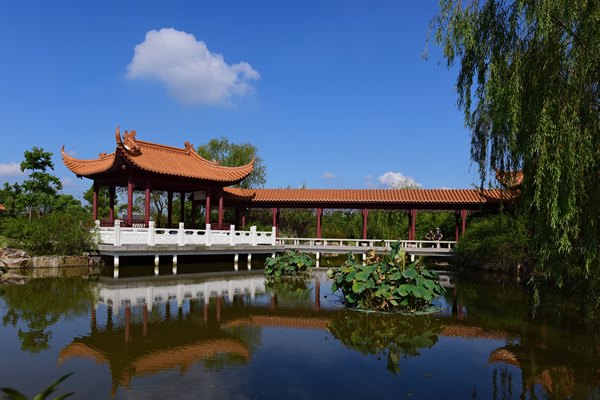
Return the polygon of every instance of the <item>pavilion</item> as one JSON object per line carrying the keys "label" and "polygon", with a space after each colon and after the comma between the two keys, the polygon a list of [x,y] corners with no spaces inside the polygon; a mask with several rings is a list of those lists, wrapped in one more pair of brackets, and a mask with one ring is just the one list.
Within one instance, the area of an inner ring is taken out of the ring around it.
{"label": "pavilion", "polygon": [[[363,215],[363,239],[367,239],[367,221],[369,209],[405,210],[409,217],[408,240],[415,240],[415,223],[418,210],[433,210],[454,211],[456,222],[456,237],[458,241],[460,221],[464,232],[467,213],[498,209],[501,203],[517,195],[513,192],[497,189],[484,190],[472,189],[456,189],[452,190],[424,189],[397,190],[393,189],[246,189],[229,187],[242,182],[253,170],[254,158],[249,164],[238,167],[221,167],[217,161],[209,161],[198,155],[192,144],[186,141],[184,149],[137,140],[135,131],[127,132],[122,137],[117,127],[116,136],[117,149],[111,154],[100,153],[99,158],[90,160],[79,160],[68,155],[62,147],[63,163],[78,176],[94,180],[93,217],[97,219],[97,199],[100,186],[108,186],[110,194],[110,208],[109,219],[101,222],[102,226],[114,226],[114,199],[115,187],[127,187],[128,198],[127,217],[122,226],[148,227],[150,214],[150,195],[152,190],[167,191],[167,226],[172,227],[172,208],[173,192],[181,194],[181,221],[184,220],[184,201],[189,193],[192,203],[192,229],[196,218],[195,210],[201,203],[205,206],[206,222],[214,230],[228,230],[231,224],[223,224],[223,209],[226,205],[236,209],[236,226],[240,226],[239,218],[241,213],[241,227],[245,226],[245,215],[248,208],[271,208],[273,216],[273,223],[278,237],[280,209],[285,208],[307,208],[316,210],[317,220],[317,237],[321,238],[323,209],[346,209],[361,210]],[[145,190],[145,220],[133,219],[133,192],[136,188]],[[210,216],[211,204],[219,204],[218,223],[211,223]]]}

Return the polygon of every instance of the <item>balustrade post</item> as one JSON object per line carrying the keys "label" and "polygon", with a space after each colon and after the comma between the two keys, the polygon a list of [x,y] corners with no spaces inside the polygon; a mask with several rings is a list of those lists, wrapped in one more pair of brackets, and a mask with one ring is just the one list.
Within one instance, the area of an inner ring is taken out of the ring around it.
{"label": "balustrade post", "polygon": [[155,244],[155,236],[154,238],[155,230],[155,222],[153,221],[149,221],[148,224],[148,234],[147,245],[150,246],[154,246]]}
{"label": "balustrade post", "polygon": [[236,244],[236,238],[235,229],[235,225],[232,224],[230,227],[230,244],[231,246],[235,246]]}
{"label": "balustrade post", "polygon": [[121,246],[121,220],[117,219],[114,222],[114,246]]}
{"label": "balustrade post", "polygon": [[206,225],[206,246],[211,246],[212,244],[212,238],[211,225],[212,224],[208,223]]}
{"label": "balustrade post", "polygon": [[256,226],[253,226],[250,228],[252,241],[251,245],[253,246],[257,246],[257,233]]}
{"label": "balustrade post", "polygon": [[276,245],[277,237],[277,227],[273,226],[275,227],[272,227],[272,233],[271,237],[272,241],[272,245]]}
{"label": "balustrade post", "polygon": [[94,231],[96,235],[96,239],[95,242],[98,243],[100,242],[100,222],[99,220],[95,220],[95,227]]}
{"label": "balustrade post", "polygon": [[178,237],[178,246],[185,246],[185,241],[184,222],[180,222],[179,224]]}

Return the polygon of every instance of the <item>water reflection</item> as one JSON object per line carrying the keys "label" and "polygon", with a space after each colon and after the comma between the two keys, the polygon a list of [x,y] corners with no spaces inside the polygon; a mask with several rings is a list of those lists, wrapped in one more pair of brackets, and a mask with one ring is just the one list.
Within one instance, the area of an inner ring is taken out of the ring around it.
{"label": "water reflection", "polygon": [[[144,397],[158,386],[174,397],[196,390],[190,385],[207,374],[232,388],[223,396],[253,397],[286,397],[302,382],[302,397],[322,397],[324,384],[338,382],[329,397],[362,397],[412,392],[426,398],[454,397],[489,398],[598,398],[600,382],[600,342],[596,326],[584,326],[571,316],[548,313],[533,320],[529,311],[530,294],[517,285],[497,277],[453,275],[447,279],[448,294],[438,301],[445,311],[429,316],[392,316],[345,311],[328,301],[331,284],[320,271],[311,279],[265,279],[260,271],[113,279],[103,276],[92,279],[72,278],[30,279],[29,284],[0,289],[0,310],[4,329],[0,349],[6,354],[11,339],[21,344],[23,359],[11,359],[14,370],[2,372],[6,380],[19,379],[47,353],[53,357],[47,373],[56,373],[57,362],[62,374],[76,369],[72,382],[110,378],[110,386],[99,394],[80,387],[72,389],[91,398],[122,397]],[[267,370],[271,378],[263,379]]]}
{"label": "water reflection", "polygon": [[420,349],[430,348],[437,343],[439,334],[444,330],[439,321],[427,316],[411,316],[376,314],[353,311],[346,311],[334,315],[326,331],[332,334],[334,338],[338,339],[348,348],[359,352],[365,355],[376,355],[380,359],[382,355],[387,357],[387,370],[395,375],[400,369],[400,359],[412,357],[420,355]]}

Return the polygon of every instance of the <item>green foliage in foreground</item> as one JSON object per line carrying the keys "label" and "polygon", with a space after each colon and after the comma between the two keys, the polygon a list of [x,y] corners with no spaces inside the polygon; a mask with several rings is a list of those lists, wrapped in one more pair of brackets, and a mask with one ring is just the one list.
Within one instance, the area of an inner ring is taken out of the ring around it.
{"label": "green foliage in foreground", "polygon": [[94,227],[93,221],[85,214],[73,214],[57,212],[43,215],[30,221],[24,216],[3,219],[3,234],[9,238],[7,242],[9,247],[24,249],[33,256],[62,255],[78,255],[95,250],[94,235],[91,231]]}
{"label": "green foliage in foreground", "polygon": [[274,258],[269,257],[265,262],[264,267],[264,271],[265,275],[272,275],[277,277],[282,276],[307,276],[311,274],[309,268],[314,264],[314,260],[306,254],[298,252],[294,250],[277,256]]}
{"label": "green foliage in foreground", "polygon": [[438,334],[444,330],[438,322],[434,321],[428,316],[405,316],[378,314],[356,313],[343,312],[334,313],[327,328],[327,332],[340,341],[343,345],[364,355],[387,355],[387,370],[394,375],[401,370],[399,365],[402,355],[406,358],[420,355],[419,350],[425,348],[430,348],[438,342]]}
{"label": "green foliage in foreground", "polygon": [[339,289],[349,307],[365,310],[396,312],[421,312],[431,307],[432,299],[445,293],[445,289],[438,283],[439,277],[434,271],[426,270],[418,263],[414,263],[408,266],[404,266],[404,253],[400,252],[391,262],[383,261],[371,250],[365,266],[358,262],[353,254],[349,253],[347,261],[339,268],[331,268],[328,272],[330,278],[334,280],[332,287],[333,292]]}
{"label": "green foliage in foreground", "polygon": [[[33,400],[44,400],[48,398],[48,396],[58,389],[57,385],[70,376],[72,374],[67,374],[59,379],[43,391],[34,397]],[[0,390],[5,394],[1,397],[4,399],[17,400],[28,400],[26,396],[19,392],[13,389],[7,388],[0,388]],[[61,400],[71,396],[75,393],[73,392],[53,398],[53,400]]]}
{"label": "green foliage in foreground", "polygon": [[525,269],[529,269],[534,263],[534,254],[531,236],[526,227],[526,222],[521,217],[514,217],[504,214],[497,214],[478,219],[472,222],[468,230],[464,232],[457,243],[455,250],[456,254],[473,263],[490,267],[494,269],[510,270],[520,265]]}

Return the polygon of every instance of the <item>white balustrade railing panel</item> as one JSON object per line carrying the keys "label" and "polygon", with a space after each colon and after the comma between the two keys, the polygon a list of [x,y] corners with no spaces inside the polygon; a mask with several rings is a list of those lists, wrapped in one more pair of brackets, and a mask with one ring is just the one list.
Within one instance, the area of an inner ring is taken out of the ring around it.
{"label": "white balustrade railing panel", "polygon": [[184,244],[203,245],[207,245],[207,238],[208,232],[205,230],[201,230],[185,229],[183,237],[184,239]]}
{"label": "white balustrade railing panel", "polygon": [[155,245],[165,244],[168,245],[177,245],[179,237],[178,234],[178,230],[168,229],[155,229],[154,232],[155,233],[154,237],[154,241]]}
{"label": "white balustrade railing panel", "polygon": [[148,228],[121,228],[120,236],[121,238],[121,245],[134,244],[146,244],[148,240]]}
{"label": "white balustrade railing panel", "polygon": [[230,244],[230,231],[211,231],[211,242],[213,245],[216,244]]}

